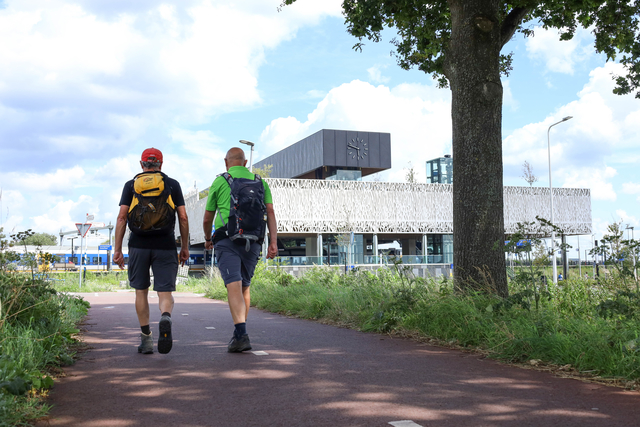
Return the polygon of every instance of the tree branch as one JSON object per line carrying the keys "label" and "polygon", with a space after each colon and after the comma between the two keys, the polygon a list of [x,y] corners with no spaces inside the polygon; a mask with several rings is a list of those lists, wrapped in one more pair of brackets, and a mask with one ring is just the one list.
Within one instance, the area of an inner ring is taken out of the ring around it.
{"label": "tree branch", "polygon": [[511,10],[509,14],[503,22],[501,30],[501,47],[503,47],[512,37],[526,15],[532,11],[532,8],[522,7],[518,7]]}

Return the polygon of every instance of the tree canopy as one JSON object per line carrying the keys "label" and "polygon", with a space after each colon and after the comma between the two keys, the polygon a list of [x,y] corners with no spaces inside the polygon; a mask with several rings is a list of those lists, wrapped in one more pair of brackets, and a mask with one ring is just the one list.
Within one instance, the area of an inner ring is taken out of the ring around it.
{"label": "tree canopy", "polygon": [[[608,60],[617,60],[626,67],[627,75],[613,76],[617,84],[615,94],[627,94],[635,91],[636,98],[640,98],[640,41],[636,36],[640,11],[640,1],[570,0],[532,0],[510,1],[485,0],[465,2],[477,4],[479,9],[473,23],[479,27],[497,26],[500,30],[500,50],[518,33],[528,36],[534,36],[533,24],[539,23],[544,29],[555,28],[560,29],[560,40],[572,39],[578,27],[590,29],[595,38],[594,48],[597,53],[604,53]],[[417,68],[436,77],[442,86],[448,86],[449,73],[447,64],[452,32],[452,8],[460,7],[463,0],[343,0],[343,9],[348,32],[359,39],[354,48],[362,50],[364,38],[379,43],[383,28],[395,28],[399,35],[390,42],[395,46],[398,63],[403,69]],[[506,74],[510,73],[512,53],[500,55],[500,70]],[[285,0],[282,5],[292,4],[297,0]]]}
{"label": "tree canopy", "polygon": [[33,246],[53,246],[57,244],[58,240],[56,236],[52,234],[44,233],[35,233],[23,239],[25,241],[20,243]]}

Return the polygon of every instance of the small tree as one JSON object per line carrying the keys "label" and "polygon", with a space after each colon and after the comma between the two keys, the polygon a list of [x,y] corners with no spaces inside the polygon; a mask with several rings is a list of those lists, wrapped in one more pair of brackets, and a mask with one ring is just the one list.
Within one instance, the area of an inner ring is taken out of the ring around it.
{"label": "small tree", "polygon": [[32,246],[52,246],[56,245],[58,240],[56,236],[52,234],[44,233],[33,233],[24,239],[24,244]]}
{"label": "small tree", "polygon": [[[541,280],[543,276],[542,272],[547,263],[548,258],[542,242],[542,236],[548,234],[548,222],[536,216],[536,221],[530,222],[517,223],[516,228],[516,232],[511,235],[509,240],[504,247],[506,252],[514,253],[520,262],[521,267],[517,274],[513,277],[513,282],[523,285],[525,289],[516,296],[528,300],[534,298],[536,310],[539,310],[539,302],[542,296],[549,296],[545,281]],[[540,256],[540,247],[545,256]]]}
{"label": "small tree", "polygon": [[525,161],[523,164],[523,174],[521,177],[531,186],[536,182],[538,181],[538,177],[534,175],[532,166],[527,162],[529,161]]}
{"label": "small tree", "polygon": [[20,256],[14,251],[9,249],[13,246],[13,242],[6,240],[6,237],[3,233],[3,228],[0,227],[0,271],[6,271],[10,269],[14,265],[13,263],[19,260]]}
{"label": "small tree", "polygon": [[271,174],[273,166],[272,164],[268,164],[261,168],[259,167],[253,167],[253,173],[257,174],[262,178],[269,178]]}
{"label": "small tree", "polygon": [[[603,257],[605,266],[610,267],[616,272],[616,276],[619,277],[626,286],[635,281],[633,269],[633,256],[637,258],[640,251],[640,242],[632,240],[624,240],[624,231],[621,227],[621,221],[607,226],[607,232],[600,241],[600,245],[593,248],[590,252],[591,255],[599,255]],[[636,280],[636,287],[638,292],[640,292],[640,287]]]}
{"label": "small tree", "polygon": [[409,167],[404,169],[406,170],[405,176],[405,180],[409,183],[416,183],[417,181],[417,174],[411,162],[408,162]]}
{"label": "small tree", "polygon": [[15,234],[11,235],[13,242],[18,244],[22,244],[24,248],[24,252],[20,258],[20,264],[30,268],[32,275],[32,280],[36,281],[35,280],[35,270],[38,264],[37,258],[37,254],[33,252],[28,252],[26,240],[35,233],[30,229],[19,232]]}

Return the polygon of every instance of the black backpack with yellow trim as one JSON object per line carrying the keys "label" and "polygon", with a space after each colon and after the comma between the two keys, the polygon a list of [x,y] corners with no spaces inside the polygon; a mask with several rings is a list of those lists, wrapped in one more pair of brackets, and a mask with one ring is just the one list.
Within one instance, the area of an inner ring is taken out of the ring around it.
{"label": "black backpack with yellow trim", "polygon": [[127,216],[129,227],[132,232],[138,235],[165,235],[173,232],[175,225],[175,205],[171,197],[171,187],[165,183],[166,175],[161,172],[143,172],[134,176],[133,191],[133,198]]}

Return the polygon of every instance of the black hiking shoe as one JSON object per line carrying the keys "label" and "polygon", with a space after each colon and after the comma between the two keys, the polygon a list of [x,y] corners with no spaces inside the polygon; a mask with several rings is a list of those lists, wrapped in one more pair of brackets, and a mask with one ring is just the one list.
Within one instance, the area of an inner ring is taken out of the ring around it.
{"label": "black hiking shoe", "polygon": [[245,334],[238,338],[234,335],[230,341],[228,345],[228,353],[234,353],[246,351],[252,349],[248,335],[249,334]]}
{"label": "black hiking shoe", "polygon": [[162,354],[166,354],[170,352],[172,347],[172,335],[171,331],[172,321],[171,317],[166,315],[161,317],[159,324],[159,335],[157,347],[158,347],[158,352]]}

